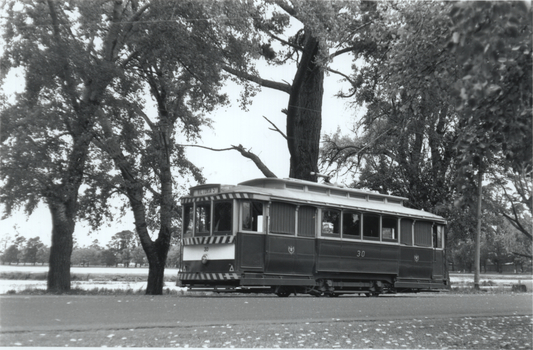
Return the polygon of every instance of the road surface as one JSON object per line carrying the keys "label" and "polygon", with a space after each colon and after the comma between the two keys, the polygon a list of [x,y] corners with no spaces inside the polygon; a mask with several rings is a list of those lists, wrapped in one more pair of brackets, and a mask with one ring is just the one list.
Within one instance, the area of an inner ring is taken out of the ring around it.
{"label": "road surface", "polygon": [[530,293],[525,294],[498,294],[482,295],[432,294],[381,296],[377,298],[346,296],[335,298],[296,297],[280,298],[269,296],[150,296],[139,295],[127,296],[54,296],[48,295],[40,296],[6,295],[0,297],[0,333],[26,331],[67,330],[123,329],[164,326],[164,327],[201,326],[236,324],[263,324],[299,322],[360,321],[457,318],[462,317],[519,316],[532,316],[532,297]]}

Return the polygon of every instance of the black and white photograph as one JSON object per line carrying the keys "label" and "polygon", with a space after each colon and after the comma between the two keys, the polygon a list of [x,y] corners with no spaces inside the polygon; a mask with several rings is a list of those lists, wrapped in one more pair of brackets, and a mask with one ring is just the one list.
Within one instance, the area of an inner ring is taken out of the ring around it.
{"label": "black and white photograph", "polygon": [[2,0],[0,12],[0,348],[69,347],[299,349],[533,349],[533,103],[532,1],[328,0]]}

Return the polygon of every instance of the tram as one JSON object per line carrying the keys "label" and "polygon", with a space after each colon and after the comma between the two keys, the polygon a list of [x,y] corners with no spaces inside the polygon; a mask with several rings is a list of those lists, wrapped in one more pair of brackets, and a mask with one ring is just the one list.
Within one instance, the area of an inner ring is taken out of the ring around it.
{"label": "tram", "polygon": [[338,296],[342,294],[360,294],[375,296],[386,293],[404,293],[450,289],[445,250],[445,219],[429,212],[408,208],[403,205],[406,198],[294,179],[262,178],[247,181],[234,185],[209,184],[192,187],[189,194],[181,199],[183,214],[180,267],[177,284],[192,291],[274,293],[283,298],[293,294],[309,294],[317,296]]}

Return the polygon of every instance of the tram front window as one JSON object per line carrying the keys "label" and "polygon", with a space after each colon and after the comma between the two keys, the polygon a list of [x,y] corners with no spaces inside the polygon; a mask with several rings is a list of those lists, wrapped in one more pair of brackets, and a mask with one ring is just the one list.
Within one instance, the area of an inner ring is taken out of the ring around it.
{"label": "tram front window", "polygon": [[183,226],[184,228],[184,237],[192,237],[193,233],[193,206],[191,205],[185,205],[184,208]]}
{"label": "tram front window", "polygon": [[214,208],[214,226],[213,230],[215,235],[224,235],[231,234],[232,228],[232,202],[218,202],[220,203],[215,203]]}
{"label": "tram front window", "polygon": [[242,208],[242,229],[246,231],[263,232],[263,205],[261,202],[253,201],[244,201]]}
{"label": "tram front window", "polygon": [[211,209],[211,205],[206,203],[206,204],[196,204],[195,227],[195,232],[197,236],[205,236],[210,234],[210,227]]}

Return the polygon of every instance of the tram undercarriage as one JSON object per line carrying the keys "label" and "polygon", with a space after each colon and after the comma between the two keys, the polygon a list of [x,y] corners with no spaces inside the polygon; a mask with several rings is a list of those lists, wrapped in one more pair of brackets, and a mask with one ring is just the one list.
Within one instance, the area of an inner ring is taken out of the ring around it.
{"label": "tram undercarriage", "polygon": [[180,286],[188,287],[188,291],[200,291],[220,293],[265,294],[275,294],[280,297],[287,297],[291,295],[305,294],[320,297],[337,297],[344,294],[352,294],[364,295],[368,297],[376,297],[382,294],[433,292],[449,288],[444,281],[413,281],[409,283],[405,281],[397,281],[395,276],[368,276],[364,279],[355,280],[327,278],[322,277],[315,279],[310,276],[297,277],[293,276],[267,276],[256,274],[248,275],[243,273],[243,278],[239,280],[234,280],[223,283],[212,281],[181,281]]}

